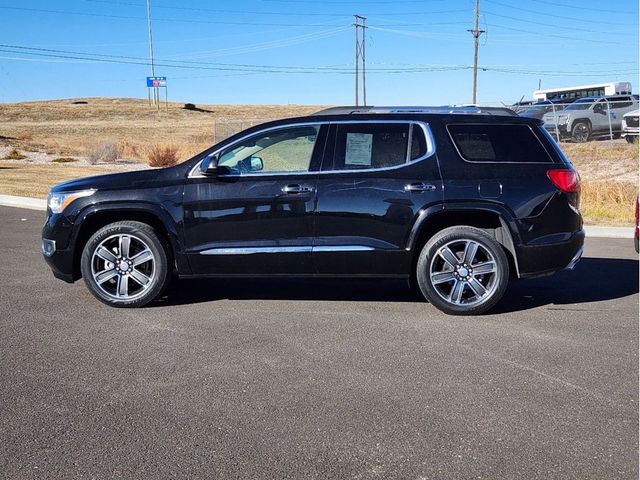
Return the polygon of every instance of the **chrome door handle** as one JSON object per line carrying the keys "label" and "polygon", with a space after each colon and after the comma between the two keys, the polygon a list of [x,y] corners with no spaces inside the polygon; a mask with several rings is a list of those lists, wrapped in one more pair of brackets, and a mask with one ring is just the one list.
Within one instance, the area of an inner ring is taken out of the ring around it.
{"label": "chrome door handle", "polygon": [[422,182],[416,182],[418,183],[413,183],[405,185],[404,190],[407,192],[412,192],[416,193],[418,192],[435,191],[437,186],[429,184],[426,184]]}
{"label": "chrome door handle", "polygon": [[297,184],[292,184],[294,185],[289,185],[282,187],[281,191],[286,194],[295,194],[308,193],[312,192],[312,188],[306,186],[302,186]]}

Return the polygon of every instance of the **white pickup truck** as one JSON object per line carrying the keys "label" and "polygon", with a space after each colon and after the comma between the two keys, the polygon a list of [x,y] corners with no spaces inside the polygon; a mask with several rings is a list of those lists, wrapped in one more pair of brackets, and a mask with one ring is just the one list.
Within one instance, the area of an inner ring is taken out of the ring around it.
{"label": "white pickup truck", "polygon": [[560,136],[559,140],[568,139],[578,142],[584,142],[596,137],[612,135],[616,138],[622,134],[622,128],[623,118],[625,114],[638,108],[638,99],[631,95],[616,95],[604,97],[589,97],[578,99],[561,110],[547,113],[543,116],[544,126],[553,136]]}
{"label": "white pickup truck", "polygon": [[633,143],[638,141],[640,130],[639,126],[640,114],[640,110],[634,110],[624,115],[622,125],[622,137],[624,137],[628,143]]}

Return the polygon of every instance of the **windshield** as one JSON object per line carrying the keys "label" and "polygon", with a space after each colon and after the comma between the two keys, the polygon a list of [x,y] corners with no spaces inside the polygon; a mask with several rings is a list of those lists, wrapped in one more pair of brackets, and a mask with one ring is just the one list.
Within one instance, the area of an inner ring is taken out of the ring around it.
{"label": "windshield", "polygon": [[548,107],[542,106],[534,106],[536,107],[531,107],[527,109],[520,112],[519,113],[520,116],[534,116],[546,113],[549,109]]}
{"label": "windshield", "polygon": [[586,110],[588,109],[596,103],[596,101],[591,99],[587,100],[586,99],[584,100],[579,100],[569,105],[564,109],[567,110]]}

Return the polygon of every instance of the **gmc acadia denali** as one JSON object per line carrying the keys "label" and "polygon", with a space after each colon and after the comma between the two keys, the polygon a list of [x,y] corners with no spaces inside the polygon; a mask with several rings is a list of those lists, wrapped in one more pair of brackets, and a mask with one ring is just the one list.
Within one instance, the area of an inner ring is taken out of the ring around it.
{"label": "gmc acadia denali", "polygon": [[469,107],[336,107],[311,116],[274,121],[241,132],[175,167],[96,176],[63,183],[52,188],[42,238],[42,254],[56,277],[71,283],[82,277],[93,296],[114,307],[142,307],[157,298],[172,278],[284,276],[404,278],[413,282],[432,305],[449,314],[479,314],[490,309],[502,298],[510,278],[540,276],[573,267],[582,254],[584,235],[579,207],[579,176],[539,120],[509,115],[506,110]]}

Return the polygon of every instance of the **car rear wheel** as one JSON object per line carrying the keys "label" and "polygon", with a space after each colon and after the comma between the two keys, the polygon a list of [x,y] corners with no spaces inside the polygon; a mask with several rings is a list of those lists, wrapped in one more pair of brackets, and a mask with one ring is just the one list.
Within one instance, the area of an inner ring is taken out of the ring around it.
{"label": "car rear wheel", "polygon": [[152,227],[144,223],[131,221],[123,221],[110,224],[97,231],[88,241],[84,248],[81,259],[81,268],[83,277],[90,292],[102,302],[115,307],[142,307],[158,297],[167,285],[170,278],[169,272],[168,249]]}
{"label": "car rear wheel", "polygon": [[589,140],[591,134],[591,130],[589,124],[583,121],[575,123],[572,129],[572,139],[577,142],[581,143],[585,142]]}
{"label": "car rear wheel", "polygon": [[501,245],[493,238],[480,229],[468,226],[460,226],[445,229],[437,233],[423,248],[418,259],[416,270],[416,278],[421,292],[428,301],[443,312],[454,315],[475,315],[485,312],[494,306],[503,296],[509,280],[509,266],[507,257]]}

